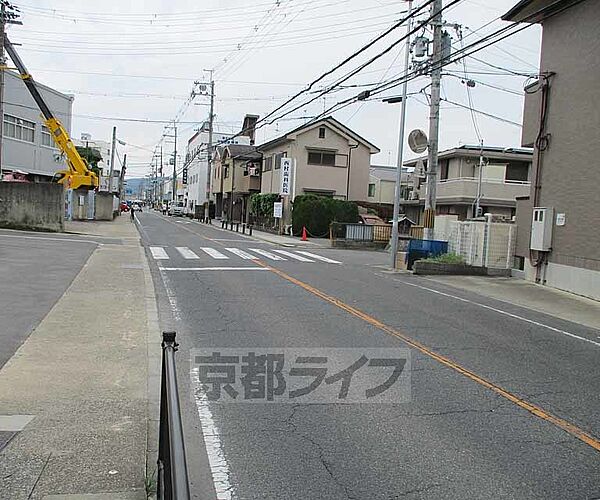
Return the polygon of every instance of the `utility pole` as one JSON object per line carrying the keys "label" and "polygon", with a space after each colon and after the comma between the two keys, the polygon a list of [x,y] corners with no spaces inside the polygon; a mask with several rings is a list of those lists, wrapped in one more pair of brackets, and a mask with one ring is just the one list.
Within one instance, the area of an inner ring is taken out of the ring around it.
{"label": "utility pole", "polygon": [[6,4],[2,0],[0,14],[0,37],[1,41],[0,56],[0,64],[2,68],[0,72],[0,182],[3,178],[2,171],[2,167],[3,163],[2,159],[3,149],[3,144],[4,100],[4,85],[5,87],[4,79],[6,64],[6,59],[4,49],[5,28],[6,12]]}
{"label": "utility pole", "polygon": [[177,121],[173,120],[174,134],[174,142],[173,165],[173,172],[172,201],[175,202],[177,198],[177,173],[176,169],[177,165],[177,127],[176,122]]}
{"label": "utility pole", "polygon": [[161,207],[162,208],[164,188],[163,166],[163,151],[162,144],[161,142],[160,149],[160,187],[159,192]]}
{"label": "utility pole", "polygon": [[[405,77],[402,87],[401,113],[400,117],[398,147],[397,164],[396,179],[394,196],[393,219],[391,242],[391,268],[396,270],[397,264],[397,259],[399,232],[398,223],[399,225],[399,212],[401,191],[403,156],[406,111],[407,89],[408,81]],[[408,15],[407,13],[408,22],[406,30],[405,59],[405,73],[408,74],[409,63],[410,59],[410,40],[411,24],[412,0],[408,0]]]}
{"label": "utility pole", "polygon": [[212,164],[212,154],[213,132],[214,106],[214,91],[213,70],[210,70],[210,100],[209,123],[209,134],[207,150],[208,156],[207,168],[206,191],[207,213],[204,215],[209,218],[210,212],[211,178]]}
{"label": "utility pole", "polygon": [[116,131],[117,129],[115,125],[113,128],[112,137],[111,152],[109,170],[109,190],[112,195],[113,191],[113,187],[112,185],[113,179],[113,173],[115,157],[116,149]]}
{"label": "utility pole", "polygon": [[7,68],[6,65],[6,59],[4,49],[4,44],[6,24],[22,24],[22,22],[17,20],[19,9],[11,4],[6,0],[0,0],[1,7],[0,8],[0,182],[3,177],[3,157],[3,139],[4,105],[5,72]]}
{"label": "utility pole", "polygon": [[127,155],[125,152],[123,159],[123,162],[121,171],[119,189],[119,199],[121,202],[124,198],[123,188],[124,184],[124,178],[126,173],[126,169]]}
{"label": "utility pole", "polygon": [[438,169],[438,145],[439,123],[440,94],[441,74],[442,40],[442,0],[435,0],[431,5],[431,13],[433,29],[433,53],[431,61],[431,94],[429,124],[429,143],[427,173],[427,190],[425,203],[424,222],[424,239],[434,239],[434,230],[436,207],[436,196]]}

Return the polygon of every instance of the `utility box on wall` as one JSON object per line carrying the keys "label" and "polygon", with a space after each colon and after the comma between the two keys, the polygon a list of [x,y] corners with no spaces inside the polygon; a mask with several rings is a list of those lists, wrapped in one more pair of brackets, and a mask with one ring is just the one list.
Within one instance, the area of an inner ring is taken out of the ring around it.
{"label": "utility box on wall", "polygon": [[530,248],[533,250],[546,252],[551,250],[552,238],[552,232],[554,217],[554,213],[553,208],[537,207],[533,207],[533,214],[531,232]]}

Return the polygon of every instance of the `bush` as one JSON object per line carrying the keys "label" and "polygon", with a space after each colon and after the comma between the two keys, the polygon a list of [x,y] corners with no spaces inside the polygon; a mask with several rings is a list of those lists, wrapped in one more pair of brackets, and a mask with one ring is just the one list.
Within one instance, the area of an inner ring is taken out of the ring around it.
{"label": "bush", "polygon": [[273,220],[273,203],[279,199],[279,195],[275,193],[267,193],[265,194],[253,194],[250,198],[250,211],[256,221],[263,224],[267,224]]}
{"label": "bush", "polygon": [[308,194],[310,195],[297,195],[294,201],[292,215],[292,224],[294,234],[300,234],[303,227],[306,227],[307,231],[315,236],[322,237],[328,234],[331,222],[343,222],[354,223],[358,222],[358,208],[356,203],[327,197]]}
{"label": "bush", "polygon": [[465,264],[464,258],[460,255],[455,254],[451,253],[445,253],[447,254],[442,254],[435,257],[431,257],[426,259],[421,259],[427,262],[431,262],[449,264]]}

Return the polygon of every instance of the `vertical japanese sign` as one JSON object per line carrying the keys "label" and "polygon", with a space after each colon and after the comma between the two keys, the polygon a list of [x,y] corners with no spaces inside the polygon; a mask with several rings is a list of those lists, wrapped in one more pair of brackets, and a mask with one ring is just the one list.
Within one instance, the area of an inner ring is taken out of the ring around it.
{"label": "vertical japanese sign", "polygon": [[292,171],[292,165],[293,161],[292,158],[283,157],[281,160],[281,181],[280,194],[283,196],[289,196],[291,193]]}

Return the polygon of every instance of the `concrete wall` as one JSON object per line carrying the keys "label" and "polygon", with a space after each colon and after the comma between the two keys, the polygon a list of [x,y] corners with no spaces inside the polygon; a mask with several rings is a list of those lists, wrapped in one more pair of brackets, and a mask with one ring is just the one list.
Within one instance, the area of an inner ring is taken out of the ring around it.
{"label": "concrete wall", "polygon": [[0,227],[20,229],[27,229],[60,232],[64,230],[64,190],[61,185],[48,183],[28,183],[0,182]]}
{"label": "concrete wall", "polygon": [[105,193],[97,193],[95,201],[95,216],[96,220],[114,220],[113,204],[113,200],[114,196],[111,194]]}
{"label": "concrete wall", "polygon": [[[5,74],[5,97],[4,114],[20,118],[35,123],[34,143],[5,136],[6,130],[4,132],[4,141],[2,151],[2,164],[4,169],[16,169],[40,175],[52,177],[56,171],[66,168],[66,164],[63,159],[56,160],[58,149],[53,146],[42,146],[42,126],[44,122],[38,107],[19,76],[8,70]],[[42,96],[50,108],[66,129],[70,132],[72,107],[73,98],[36,82]]]}

